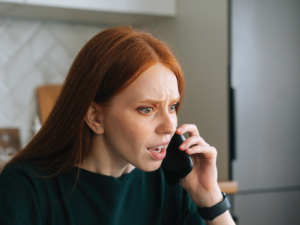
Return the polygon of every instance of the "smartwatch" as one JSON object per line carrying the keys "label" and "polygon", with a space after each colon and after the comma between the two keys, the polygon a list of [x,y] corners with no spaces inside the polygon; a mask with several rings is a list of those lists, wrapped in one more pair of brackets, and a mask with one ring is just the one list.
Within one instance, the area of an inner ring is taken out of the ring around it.
{"label": "smartwatch", "polygon": [[230,204],[226,195],[223,191],[222,193],[223,197],[223,200],[219,203],[211,207],[199,208],[198,206],[198,212],[203,219],[206,220],[210,220],[210,221],[214,219],[225,212],[226,211],[230,208]]}

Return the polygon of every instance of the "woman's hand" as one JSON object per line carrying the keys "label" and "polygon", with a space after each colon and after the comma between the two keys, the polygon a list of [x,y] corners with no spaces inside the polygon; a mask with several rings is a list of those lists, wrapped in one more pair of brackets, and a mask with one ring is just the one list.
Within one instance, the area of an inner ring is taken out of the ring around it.
{"label": "woman's hand", "polygon": [[[200,136],[197,127],[193,124],[183,124],[175,131],[179,134],[189,133],[189,137],[184,141],[180,147],[181,150],[184,151],[191,156],[193,163],[193,169],[179,184],[188,192],[190,196],[197,206],[201,208],[206,207],[210,207],[222,201],[223,197],[220,189],[217,182],[217,172],[216,161],[217,153],[216,149],[205,142]],[[211,221],[206,221],[206,225],[236,225],[232,218],[228,210],[222,214]]]}
{"label": "woman's hand", "polygon": [[189,138],[186,139],[179,148],[184,151],[191,156],[193,163],[193,170],[179,183],[189,194],[198,207],[210,207],[222,201],[223,197],[220,189],[217,182],[217,172],[216,161],[217,153],[216,149],[205,142],[200,136],[196,125],[192,124],[182,124],[175,132],[179,134],[189,133]]}

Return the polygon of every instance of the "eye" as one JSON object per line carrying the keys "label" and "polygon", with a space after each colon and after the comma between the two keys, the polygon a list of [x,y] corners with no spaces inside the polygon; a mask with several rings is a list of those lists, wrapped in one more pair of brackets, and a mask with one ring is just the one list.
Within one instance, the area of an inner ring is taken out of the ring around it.
{"label": "eye", "polygon": [[175,112],[175,110],[179,105],[179,103],[178,103],[171,105],[169,108],[169,110],[173,112],[174,110]]}
{"label": "eye", "polygon": [[143,108],[139,109],[140,111],[146,114],[150,114],[151,112],[152,110],[153,112],[153,107],[145,107],[147,108]]}

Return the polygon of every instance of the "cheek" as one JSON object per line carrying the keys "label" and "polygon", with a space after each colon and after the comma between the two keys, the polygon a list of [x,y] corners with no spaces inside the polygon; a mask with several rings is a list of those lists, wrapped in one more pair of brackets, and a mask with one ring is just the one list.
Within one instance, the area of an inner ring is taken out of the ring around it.
{"label": "cheek", "polygon": [[171,115],[171,120],[174,127],[176,128],[178,124],[179,127],[177,115],[178,114],[174,113]]}
{"label": "cheek", "polygon": [[147,132],[148,134],[146,127],[142,124],[144,123],[140,123],[136,120],[132,120],[128,126],[126,130],[126,135],[132,146],[133,145],[138,146],[145,145],[145,143],[147,136]]}
{"label": "cheek", "polygon": [[120,144],[124,145],[125,146],[137,146],[144,145],[145,143],[147,132],[147,126],[143,125],[144,123],[140,121],[139,121],[138,117],[132,115],[132,114],[128,115],[123,113],[122,117],[117,116],[113,116],[111,119],[112,123],[112,127],[116,127],[116,132],[118,136],[118,140],[122,140]]}

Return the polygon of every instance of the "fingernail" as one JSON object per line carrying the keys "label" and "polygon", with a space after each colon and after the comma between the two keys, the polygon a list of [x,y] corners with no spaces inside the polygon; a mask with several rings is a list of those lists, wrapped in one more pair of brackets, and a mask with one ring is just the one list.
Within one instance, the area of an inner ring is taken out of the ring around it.
{"label": "fingernail", "polygon": [[182,149],[184,149],[185,145],[186,144],[183,144],[179,147]]}
{"label": "fingernail", "polygon": [[177,131],[181,131],[183,129],[181,127],[177,129]]}

